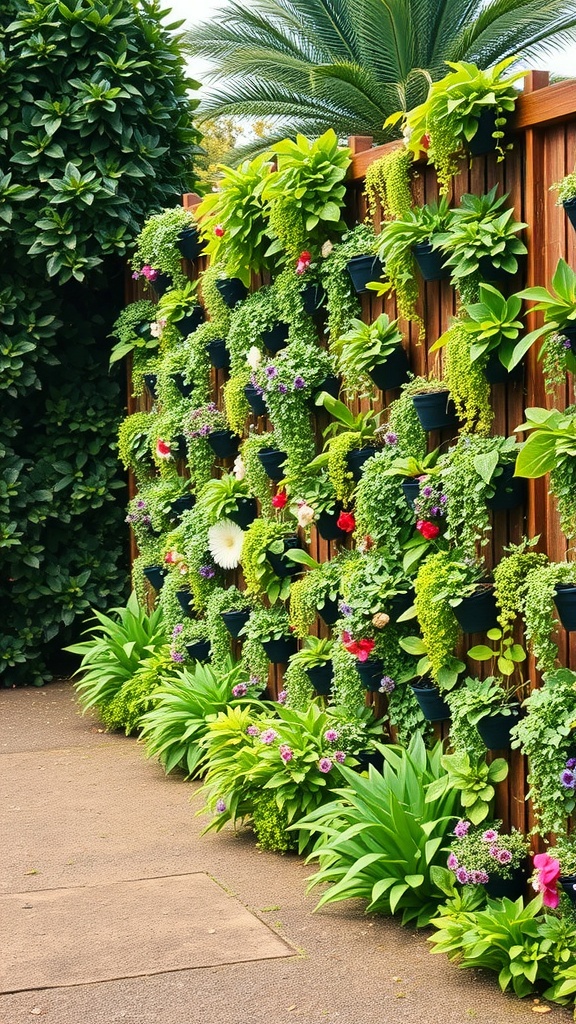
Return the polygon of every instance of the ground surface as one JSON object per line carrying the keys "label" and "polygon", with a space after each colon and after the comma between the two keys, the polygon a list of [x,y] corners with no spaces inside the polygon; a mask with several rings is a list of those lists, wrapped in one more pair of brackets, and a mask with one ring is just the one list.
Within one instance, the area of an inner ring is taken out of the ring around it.
{"label": "ground surface", "polygon": [[[197,788],[164,773],[134,740],[101,732],[96,719],[78,715],[70,683],[55,683],[45,688],[0,691],[0,792],[2,851],[0,866],[0,946],[2,953],[0,1024],[44,1019],[51,1024],[330,1024],[466,1024],[518,1024],[535,1020],[533,1003],[502,995],[492,977],[459,971],[443,957],[430,955],[425,936],[400,927],[396,922],[363,916],[361,907],[344,904],[313,914],[314,898],[305,895],[305,880],[310,871],[299,859],[259,852],[249,835],[235,836],[232,832],[200,836],[204,822],[194,814],[199,802],[190,801]],[[550,1024],[568,1024],[571,1013],[555,1007],[543,1018]]]}

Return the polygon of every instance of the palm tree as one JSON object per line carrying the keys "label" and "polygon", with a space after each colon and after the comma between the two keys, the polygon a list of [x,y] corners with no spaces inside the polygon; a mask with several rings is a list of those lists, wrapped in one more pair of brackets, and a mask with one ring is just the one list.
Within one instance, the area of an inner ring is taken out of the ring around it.
{"label": "palm tree", "polygon": [[445,60],[467,60],[486,68],[509,56],[519,55],[524,62],[576,39],[576,10],[573,0],[232,0],[209,22],[202,23],[186,34],[186,45],[192,55],[210,61],[214,68],[207,74],[210,87],[198,113],[210,118],[227,115],[266,120],[270,129],[252,143],[235,151],[236,160],[260,151],[279,139],[298,132],[315,137],[332,126],[341,138],[351,134],[372,135],[377,143],[393,137],[382,125],[389,114],[401,109],[410,109],[425,98],[429,82],[446,74]]}

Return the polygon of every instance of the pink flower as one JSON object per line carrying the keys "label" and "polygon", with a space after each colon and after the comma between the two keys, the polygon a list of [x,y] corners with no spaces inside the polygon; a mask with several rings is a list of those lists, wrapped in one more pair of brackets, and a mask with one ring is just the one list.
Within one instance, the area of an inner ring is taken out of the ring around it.
{"label": "pink flower", "polygon": [[171,448],[170,444],[162,440],[158,440],[156,446],[156,453],[157,457],[166,460],[172,458]]}
{"label": "pink flower", "polygon": [[346,752],[341,750],[337,750],[334,754],[334,759],[337,763],[341,764],[345,762],[346,758]]}
{"label": "pink flower", "polygon": [[267,745],[271,745],[278,737],[278,733],[274,729],[270,728],[260,733],[260,738],[261,742]]}
{"label": "pink flower", "polygon": [[312,257],[308,251],[303,251],[300,255],[297,262],[296,267],[296,273],[300,275],[306,272],[310,266]]}
{"label": "pink flower", "polygon": [[350,533],[354,531],[356,524],[354,515],[351,513],[342,511],[339,516],[336,524],[338,528],[344,532]]}
{"label": "pink flower", "polygon": [[331,759],[327,757],[322,757],[318,763],[318,768],[320,772],[325,774],[330,772],[333,766]]}
{"label": "pink flower", "polygon": [[452,852],[448,855],[447,864],[448,868],[454,871],[458,868],[459,864],[457,856]]}
{"label": "pink flower", "polygon": [[294,755],[292,749],[286,744],[281,744],[279,750],[280,756],[284,763],[288,763],[292,760]]}
{"label": "pink flower", "polygon": [[536,889],[542,894],[544,907],[557,908],[559,901],[559,895],[557,889],[557,881],[560,874],[560,862],[546,853],[535,854],[533,858],[534,866],[536,870],[536,875],[534,883]]}
{"label": "pink flower", "polygon": [[325,741],[330,742],[335,742],[339,737],[339,733],[334,729],[330,728],[324,733],[324,737]]}
{"label": "pink flower", "polygon": [[141,269],[141,274],[149,281],[155,281],[159,275],[159,271],[155,269],[149,265],[144,265]]}
{"label": "pink flower", "polygon": [[459,838],[464,837],[468,832],[470,828],[470,822],[460,819],[457,823],[454,829],[454,834]]}
{"label": "pink flower", "polygon": [[492,843],[498,839],[498,832],[493,829],[488,829],[483,833],[482,837],[483,841]]}
{"label": "pink flower", "polygon": [[440,529],[437,525],[425,520],[418,520],[416,524],[416,528],[426,540],[435,540],[440,534]]}
{"label": "pink flower", "polygon": [[219,238],[222,238],[225,234],[225,229],[223,225],[219,223],[214,228],[214,235]]}

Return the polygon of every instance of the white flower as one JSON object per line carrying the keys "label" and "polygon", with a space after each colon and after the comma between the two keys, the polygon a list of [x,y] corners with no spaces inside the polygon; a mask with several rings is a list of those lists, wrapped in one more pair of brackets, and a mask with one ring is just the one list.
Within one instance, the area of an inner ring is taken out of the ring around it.
{"label": "white flower", "polygon": [[167,321],[164,319],[159,320],[150,322],[150,332],[153,338],[160,338]]}
{"label": "white flower", "polygon": [[246,359],[248,365],[253,371],[257,370],[262,360],[262,354],[257,346],[252,346],[249,350],[247,354]]}
{"label": "white flower", "polygon": [[233,470],[233,474],[238,481],[242,481],[245,477],[246,472],[246,468],[243,460],[241,455],[238,455],[234,461]]}
{"label": "white flower", "polygon": [[212,558],[217,565],[225,569],[232,569],[238,566],[242,552],[244,533],[238,525],[230,520],[224,519],[211,527],[208,532],[208,545]]}
{"label": "white flower", "polygon": [[304,528],[314,521],[315,517],[315,510],[304,501],[298,502],[297,518],[299,527]]}

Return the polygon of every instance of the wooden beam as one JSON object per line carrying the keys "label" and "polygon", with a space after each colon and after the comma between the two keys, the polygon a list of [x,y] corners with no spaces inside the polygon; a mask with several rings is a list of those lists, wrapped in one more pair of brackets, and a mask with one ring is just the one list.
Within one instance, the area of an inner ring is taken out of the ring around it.
{"label": "wooden beam", "polygon": [[[570,80],[543,88],[536,86],[533,91],[527,90],[520,96],[516,105],[515,116],[511,124],[513,130],[541,127],[563,121],[576,120],[576,80]],[[531,72],[533,76],[546,73]]]}

